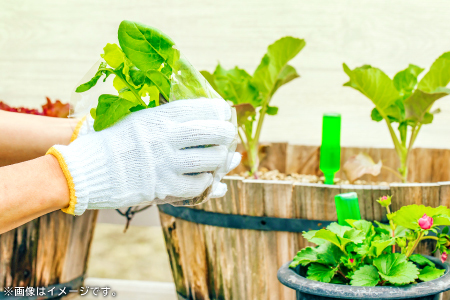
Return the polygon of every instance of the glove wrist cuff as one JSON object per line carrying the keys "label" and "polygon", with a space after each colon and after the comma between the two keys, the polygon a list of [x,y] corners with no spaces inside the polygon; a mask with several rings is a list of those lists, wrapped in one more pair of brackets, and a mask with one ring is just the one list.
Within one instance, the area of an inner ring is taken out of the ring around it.
{"label": "glove wrist cuff", "polygon": [[74,184],[72,176],[65,161],[63,156],[61,154],[55,147],[52,147],[47,151],[46,155],[53,155],[57,160],[59,164],[66,179],[68,185],[69,191],[69,206],[61,209],[63,212],[74,215],[75,207],[75,206],[77,202],[77,198],[75,194],[75,184]]}

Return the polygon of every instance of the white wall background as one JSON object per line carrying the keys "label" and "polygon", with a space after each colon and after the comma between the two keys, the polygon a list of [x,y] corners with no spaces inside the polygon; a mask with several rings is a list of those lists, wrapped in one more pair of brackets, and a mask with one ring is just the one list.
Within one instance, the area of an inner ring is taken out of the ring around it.
{"label": "white wall background", "polygon": [[[450,50],[450,1],[388,0],[317,0],[313,1],[301,0],[235,0],[219,1],[197,0],[155,0],[151,1],[137,0],[40,0],[0,0],[0,99],[10,104],[37,107],[45,101],[45,95],[68,102],[72,89],[97,59],[105,44],[116,40],[118,24],[124,19],[139,21],[159,28],[171,36],[197,69],[213,70],[218,60],[227,68],[237,65],[253,72],[269,44],[282,36],[290,35],[307,39],[307,46],[292,63],[303,77],[280,89],[272,104],[280,107],[279,116],[266,118],[262,137],[263,141],[288,141],[293,143],[320,144],[321,114],[334,110],[343,114],[342,145],[392,146],[385,124],[372,122],[369,115],[372,108],[370,101],[354,90],[341,86],[347,79],[341,65],[344,61],[352,68],[366,63],[379,67],[391,76],[411,63],[427,68],[442,53]],[[437,105],[442,111],[433,124],[424,126],[416,146],[431,147],[450,147],[450,97],[440,100]]]}

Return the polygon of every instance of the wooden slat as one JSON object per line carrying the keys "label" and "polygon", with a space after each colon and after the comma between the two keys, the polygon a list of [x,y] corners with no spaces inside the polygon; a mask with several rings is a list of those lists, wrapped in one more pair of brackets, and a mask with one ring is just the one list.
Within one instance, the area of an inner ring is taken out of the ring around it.
{"label": "wooden slat", "polygon": [[76,217],[66,214],[60,211],[56,211],[36,219],[6,233],[0,235],[0,290],[6,286],[45,286],[69,281],[85,273],[90,246],[96,219],[97,211],[87,211],[82,216]]}

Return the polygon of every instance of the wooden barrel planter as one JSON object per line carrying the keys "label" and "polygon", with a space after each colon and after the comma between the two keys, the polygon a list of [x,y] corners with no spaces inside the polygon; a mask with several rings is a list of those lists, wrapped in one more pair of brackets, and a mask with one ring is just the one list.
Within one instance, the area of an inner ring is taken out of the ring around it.
{"label": "wooden barrel planter", "polygon": [[[394,183],[397,179],[392,174],[383,171],[378,177],[366,176],[362,178],[370,182],[390,182],[386,185],[330,185],[284,181],[245,179],[229,175],[223,181],[229,186],[226,196],[195,207],[175,207],[168,205],[159,205],[161,222],[177,291],[180,299],[199,300],[231,300],[235,299],[250,300],[295,300],[295,292],[283,286],[277,280],[277,270],[285,263],[291,260],[297,252],[309,243],[300,235],[303,230],[319,229],[337,220],[334,198],[336,194],[353,191],[358,194],[362,219],[386,221],[385,212],[376,201],[382,195],[393,195],[393,210],[407,204],[441,205],[450,206],[450,149],[414,149],[409,165],[409,179],[412,183]],[[269,145],[262,166],[270,170],[275,169],[285,173],[321,175],[319,168],[319,147],[292,145],[279,143]],[[384,165],[398,169],[398,160],[393,149],[371,148],[343,148],[341,154],[343,163],[350,157],[363,151],[371,155],[375,161],[382,159]],[[419,247],[417,251],[423,254],[430,254],[435,245],[432,241]],[[344,174],[337,173],[338,177],[345,178]]]}
{"label": "wooden barrel planter", "polygon": [[60,289],[66,286],[67,299],[75,297],[79,293],[69,293],[69,289],[75,290],[81,288],[86,272],[89,252],[97,217],[97,211],[90,210],[78,217],[71,216],[60,211],[56,211],[43,216],[6,233],[0,235],[0,292],[0,299],[17,299],[7,295],[6,290],[11,287],[14,293],[14,287],[45,287],[45,292],[55,286],[53,298],[49,293],[44,297],[20,297],[20,299],[46,299],[59,298]]}

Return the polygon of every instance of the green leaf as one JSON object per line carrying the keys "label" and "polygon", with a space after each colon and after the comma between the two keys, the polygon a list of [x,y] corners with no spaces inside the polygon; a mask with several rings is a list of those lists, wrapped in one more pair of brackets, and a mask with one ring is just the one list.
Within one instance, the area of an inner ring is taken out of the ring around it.
{"label": "green leaf", "polygon": [[329,283],[334,276],[337,272],[337,268],[331,268],[322,264],[317,263],[313,263],[308,267],[307,274],[307,279],[328,283]]}
{"label": "green leaf", "polygon": [[374,266],[370,265],[365,265],[356,270],[352,276],[352,279],[350,283],[353,286],[376,286],[380,280],[379,275],[377,270]]}
{"label": "green leaf", "polygon": [[135,22],[125,20],[120,23],[118,34],[119,43],[123,51],[130,60],[138,68],[145,73],[150,70],[159,70],[163,64],[172,67],[175,59],[177,59],[178,55],[177,50],[173,48],[175,42],[158,29],[142,24]]}
{"label": "green leaf", "polygon": [[378,108],[374,108],[371,113],[371,119],[374,121],[379,122],[383,120],[383,118],[377,109]]}
{"label": "green leaf", "polygon": [[344,234],[348,231],[352,229],[352,227],[343,225],[339,225],[338,223],[334,222],[332,223],[325,228],[341,237],[344,237]]}
{"label": "green leaf", "polygon": [[344,234],[344,238],[348,239],[352,242],[356,244],[362,243],[366,237],[365,233],[359,230],[353,229],[351,229]]}
{"label": "green leaf", "polygon": [[403,94],[406,94],[411,93],[417,84],[417,79],[418,75],[425,69],[423,69],[417,66],[410,64],[406,69],[399,72],[395,75],[393,81],[395,86],[397,90]]}
{"label": "green leaf", "polygon": [[427,73],[421,80],[418,85],[418,89],[426,93],[435,93],[439,88],[447,86],[450,81],[450,52],[446,52],[439,57],[432,65]]}
{"label": "green leaf", "polygon": [[298,266],[299,265],[305,266],[312,262],[314,262],[318,261],[318,258],[317,253],[314,248],[311,247],[307,247],[298,252],[289,266],[290,268],[294,268]]}
{"label": "green leaf", "polygon": [[315,249],[318,259],[319,260],[327,265],[333,266],[337,266],[342,256],[344,255],[342,251],[335,245],[331,243],[327,242],[325,242],[325,243],[316,248]]}
{"label": "green leaf", "polygon": [[345,221],[353,227],[364,232],[366,235],[372,232],[373,226],[371,222],[364,220],[347,220]]}
{"label": "green leaf", "polygon": [[219,90],[215,82],[215,76],[209,72],[205,70],[204,71],[200,71],[200,72],[205,79],[206,79],[213,89],[217,92],[224,98],[225,98]]}
{"label": "green leaf", "polygon": [[419,228],[418,221],[425,213],[426,215],[433,218],[433,227],[440,225],[450,225],[450,210],[444,206],[440,206],[435,208],[422,205],[418,205],[414,204],[414,205],[403,206],[401,209],[395,212],[388,215],[388,218],[392,219],[395,223],[406,228],[415,230]]}
{"label": "green leaf", "polygon": [[268,106],[266,112],[269,115],[276,115],[278,112],[278,107],[272,107]]}
{"label": "green leaf", "polygon": [[[289,61],[295,57],[304,47],[306,44],[304,40],[291,37],[283,37],[269,46],[266,54],[262,59],[260,64],[253,74],[252,83],[258,89],[261,94],[263,99],[269,100],[274,93],[281,85],[290,81],[298,76],[293,68],[293,67],[287,65]],[[262,105],[268,104],[267,102]]]}
{"label": "green leaf", "polygon": [[404,102],[406,114],[406,118],[414,121],[415,122],[429,122],[431,121],[426,119],[426,114],[431,108],[435,101],[441,98],[450,94],[450,89],[443,88],[439,88],[433,92],[428,93],[418,89],[408,98]]}
{"label": "green leaf", "polygon": [[330,231],[331,230],[322,229],[316,232],[314,236],[312,237],[315,239],[322,239],[330,242],[334,244],[340,248],[344,247],[349,243],[353,242],[356,243],[360,243],[364,240],[365,236],[363,232],[352,228],[344,233],[342,237],[335,233]]}
{"label": "green leaf", "polygon": [[419,274],[418,278],[423,281],[430,281],[438,278],[442,276],[445,272],[445,270],[443,269],[438,269],[434,267],[428,266],[427,265],[424,269],[420,270],[420,274]]}
{"label": "green leaf", "polygon": [[373,256],[377,257],[381,255],[382,253],[387,247],[395,244],[395,238],[393,238],[386,240],[382,240],[372,241],[371,246],[369,252],[372,253]]}
{"label": "green leaf", "polygon": [[108,43],[103,49],[105,53],[100,56],[106,61],[108,65],[115,69],[119,67],[123,62],[124,64],[124,54],[123,52],[117,44],[112,44]]}
{"label": "green leaf", "polygon": [[94,126],[95,131],[100,131],[112,125],[125,116],[130,113],[130,108],[136,106],[136,103],[127,100],[114,95],[103,94],[99,97],[98,104],[96,111],[96,116]]}
{"label": "green leaf", "polygon": [[435,265],[433,262],[422,255],[420,254],[414,254],[409,257],[409,260],[414,262],[423,267],[426,266],[435,267]]}
{"label": "green leaf", "polygon": [[350,78],[349,82],[345,83],[344,86],[349,86],[359,91],[367,97],[373,102],[380,113],[381,113],[393,104],[401,97],[400,93],[396,89],[392,80],[381,70],[367,65],[352,70],[345,64],[343,64],[344,70]]}
{"label": "green leaf", "polygon": [[319,231],[315,230],[311,230],[307,232],[303,232],[302,235],[305,239],[312,243],[319,245],[324,244],[326,241],[322,239],[316,238],[314,238],[315,234]]}
{"label": "green leaf", "polygon": [[450,81],[450,52],[446,52],[437,59],[432,65],[427,73],[418,84],[417,88],[409,98],[405,100],[406,117],[416,122],[421,122],[430,123],[432,119],[430,121],[430,115],[426,114],[431,108],[435,101],[450,94],[450,89],[445,88]]}
{"label": "green leaf", "polygon": [[172,77],[171,78],[172,82],[170,100],[189,99],[195,99],[203,97],[208,98],[212,98],[220,96],[214,92],[211,88],[207,80],[184,58],[179,58],[174,64]]}
{"label": "green leaf", "polygon": [[287,83],[295,79],[300,77],[295,68],[289,65],[286,65],[279,74],[272,90],[272,96],[278,89],[278,88]]}
{"label": "green leaf", "polygon": [[232,102],[236,104],[248,103],[257,108],[260,105],[259,94],[257,90],[250,82],[252,78],[246,71],[237,67],[229,70],[224,69],[219,63],[215,70],[213,75],[215,79],[215,82],[217,89],[223,98]]}
{"label": "green leaf", "polygon": [[373,264],[378,270],[380,275],[384,280],[388,281],[393,284],[407,284],[412,282],[418,278],[419,271],[413,263],[406,260],[406,256],[404,254],[396,253],[389,253],[391,254],[386,254],[374,259]]}
{"label": "green leaf", "polygon": [[76,88],[76,92],[79,93],[85,92],[95,86],[98,81],[102,75],[105,75],[105,79],[112,73],[111,70],[104,69],[107,67],[106,63],[100,63],[99,69],[98,70],[92,79],[87,82],[83,84],[82,84]]}
{"label": "green leaf", "polygon": [[151,81],[148,83],[149,87],[153,85],[157,87],[160,92],[165,99],[169,99],[170,92],[171,86],[170,80],[165,75],[158,71],[153,70],[149,70],[146,74],[147,78]]}

